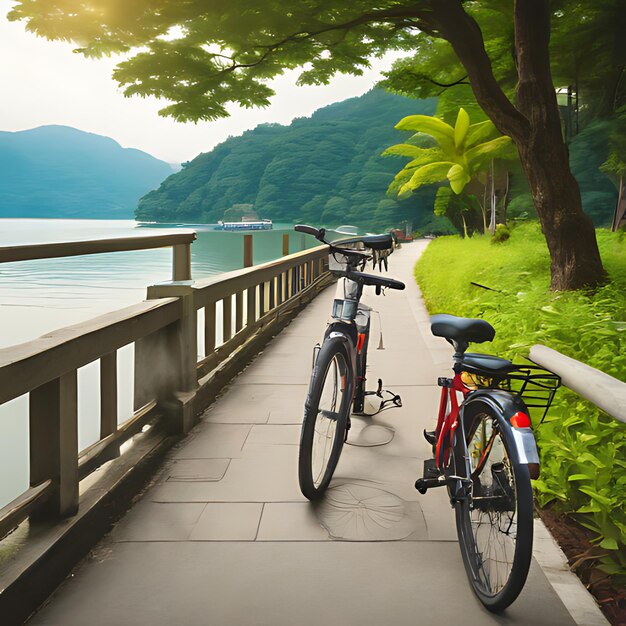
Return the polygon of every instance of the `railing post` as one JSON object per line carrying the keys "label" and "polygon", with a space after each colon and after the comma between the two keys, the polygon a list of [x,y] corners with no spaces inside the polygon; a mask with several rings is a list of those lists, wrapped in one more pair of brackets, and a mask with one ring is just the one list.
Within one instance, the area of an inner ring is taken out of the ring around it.
{"label": "railing post", "polygon": [[[117,350],[100,357],[100,439],[103,439],[117,431],[118,421],[117,398],[118,400],[117,385]],[[109,459],[116,458],[119,454],[119,445],[111,448],[107,456]]]}
{"label": "railing post", "polygon": [[243,266],[244,268],[253,266],[253,235],[249,234],[244,236]]}
{"label": "railing post", "polygon": [[[135,343],[136,369],[135,375],[136,383],[136,402],[142,386],[145,401],[145,389],[151,389],[164,410],[172,415],[176,431],[186,433],[192,427],[194,418],[194,399],[197,386],[197,314],[194,302],[193,281],[178,281],[149,286],[148,291],[148,299],[175,297],[180,298],[182,307],[181,318],[174,328],[174,341],[168,341],[165,334],[169,330],[164,328],[164,333],[153,333],[161,337],[147,337]],[[176,380],[172,383],[172,371],[177,373]],[[175,388],[169,389],[173,383]]]}
{"label": "railing post", "polygon": [[235,298],[235,333],[239,332],[243,326],[243,291],[237,291]]}
{"label": "railing post", "polygon": [[204,307],[205,313],[205,355],[208,356],[215,350],[216,336],[216,301],[211,301]]}
{"label": "railing post", "polygon": [[172,281],[184,281],[191,280],[191,244],[178,244],[173,246],[173,254],[172,277]]}
{"label": "railing post", "polygon": [[232,336],[232,296],[230,295],[223,299],[223,343],[226,343]]}
{"label": "railing post", "polygon": [[31,486],[35,486],[48,479],[53,480],[53,492],[48,502],[33,515],[34,520],[60,516],[64,517],[74,515],[78,509],[79,492],[78,485],[78,421],[77,398],[77,372],[74,370],[33,390],[30,394],[29,412],[30,480]]}
{"label": "railing post", "polygon": [[282,255],[285,256],[289,255],[289,233],[284,233],[282,237]]}
{"label": "railing post", "polygon": [[258,286],[254,285],[247,288],[247,310],[246,325],[250,326],[256,322],[256,295],[257,287]]}

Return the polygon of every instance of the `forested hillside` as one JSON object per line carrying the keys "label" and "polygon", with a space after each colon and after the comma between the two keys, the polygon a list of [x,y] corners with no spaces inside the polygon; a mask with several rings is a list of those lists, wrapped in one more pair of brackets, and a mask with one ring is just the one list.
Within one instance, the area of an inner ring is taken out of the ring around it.
{"label": "forested hillside", "polygon": [[435,99],[418,101],[375,89],[362,96],[331,105],[317,111],[309,118],[298,118],[288,126],[273,124],[261,125],[239,137],[231,137],[208,153],[204,153],[184,165],[182,171],[168,177],[158,189],[141,198],[136,214],[138,220],[163,222],[216,223],[233,204],[252,203],[260,217],[287,222],[298,221],[329,225],[349,223],[370,228],[387,228],[409,219],[415,228],[433,220],[434,188],[426,188],[408,200],[399,202],[386,197],[387,187],[402,163],[402,159],[379,156],[383,150],[405,137],[393,127],[404,116],[420,113],[433,115],[436,105]]}
{"label": "forested hillside", "polygon": [[131,219],[139,198],[149,190],[155,188],[172,170],[171,166],[140,150],[123,148],[113,139],[65,126],[44,126],[17,132],[0,132],[0,217],[65,218],[92,218]]}

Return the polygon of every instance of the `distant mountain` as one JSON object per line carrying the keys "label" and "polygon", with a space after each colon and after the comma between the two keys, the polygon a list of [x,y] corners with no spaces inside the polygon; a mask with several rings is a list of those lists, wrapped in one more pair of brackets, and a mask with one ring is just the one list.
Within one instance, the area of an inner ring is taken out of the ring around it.
{"label": "distant mountain", "polygon": [[234,204],[252,204],[260,217],[289,222],[300,221],[326,225],[353,224],[370,228],[384,228],[408,219],[416,226],[432,219],[434,188],[426,188],[405,201],[399,202],[386,197],[386,190],[395,173],[406,163],[406,159],[379,156],[385,148],[406,138],[407,134],[394,129],[395,124],[405,116],[413,114],[434,114],[436,100],[414,100],[375,89],[363,95],[319,109],[311,117],[295,119],[290,125],[264,124],[240,136],[231,138],[183,165],[183,170],[168,177],[157,190],[150,192],[140,200],[136,213],[138,220],[167,222],[214,223]]}
{"label": "distant mountain", "polygon": [[44,126],[17,132],[0,132],[0,217],[92,218],[131,219],[140,197],[155,187],[174,170],[170,165],[136,149],[123,148],[113,139],[64,126]]}

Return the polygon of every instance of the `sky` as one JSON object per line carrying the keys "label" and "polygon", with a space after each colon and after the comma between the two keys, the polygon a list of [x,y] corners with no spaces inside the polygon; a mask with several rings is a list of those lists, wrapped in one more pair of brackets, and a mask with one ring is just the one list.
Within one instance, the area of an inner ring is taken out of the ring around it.
{"label": "sky", "polygon": [[86,131],[111,137],[124,147],[138,148],[170,163],[189,161],[200,153],[208,151],[231,135],[237,135],[262,123],[289,123],[293,118],[311,115],[318,108],[351,97],[361,95],[373,87],[385,69],[391,66],[394,56],[372,61],[372,68],[361,77],[339,76],[326,86],[298,87],[295,83],[298,72],[289,72],[272,82],[276,95],[268,108],[247,110],[231,106],[231,117],[213,122],[183,123],[159,116],[157,111],[167,104],[154,98],[125,97],[111,75],[116,63],[114,59],[87,59],[73,52],[71,43],[49,42],[26,31],[23,22],[10,22],[5,18],[12,5],[11,0],[0,0],[0,131],[16,131],[51,124],[67,125]]}

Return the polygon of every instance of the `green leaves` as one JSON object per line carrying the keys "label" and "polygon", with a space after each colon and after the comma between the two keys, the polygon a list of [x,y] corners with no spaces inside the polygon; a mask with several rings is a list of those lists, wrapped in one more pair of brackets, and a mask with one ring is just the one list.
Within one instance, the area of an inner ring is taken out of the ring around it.
{"label": "green leaves", "polygon": [[458,150],[462,150],[465,144],[465,141],[470,123],[469,116],[463,108],[460,108],[458,114],[454,130],[454,138],[455,148]]}
{"label": "green leaves", "polygon": [[454,164],[449,170],[446,175],[452,189],[456,194],[460,194],[468,183],[470,182],[471,178],[466,168],[459,164]]}
{"label": "green leaves", "polygon": [[[422,115],[414,115],[403,118],[396,126],[397,130],[417,131],[408,141],[417,142],[424,134],[433,138],[440,148],[435,152],[427,152],[411,143],[398,144],[387,149],[382,155],[396,155],[412,157],[412,161],[405,166],[405,173],[397,175],[389,190],[390,195],[397,192],[399,198],[405,198],[422,185],[441,182],[448,180],[451,188],[456,195],[461,194],[470,181],[488,169],[493,159],[508,159],[516,157],[510,137],[498,136],[492,121],[484,121],[470,126],[469,114],[461,107],[458,111],[454,128],[439,118]],[[434,166],[427,169],[422,169],[428,164]],[[406,176],[407,170],[411,172],[411,177]],[[412,170],[421,165],[419,171]]]}

